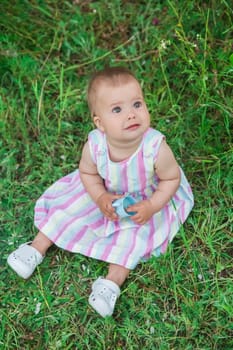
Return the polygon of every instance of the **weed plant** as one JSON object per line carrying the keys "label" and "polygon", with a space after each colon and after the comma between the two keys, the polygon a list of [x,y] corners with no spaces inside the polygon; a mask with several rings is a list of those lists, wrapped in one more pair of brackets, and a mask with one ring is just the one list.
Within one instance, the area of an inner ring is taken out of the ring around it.
{"label": "weed plant", "polygon": [[[233,15],[232,4],[229,0],[213,1],[179,1],[175,0],[157,1],[108,1],[2,0],[0,6],[0,152],[1,230],[0,239],[1,261],[0,298],[0,349],[9,350],[77,349],[106,350],[155,350],[233,349],[232,254],[233,250],[232,224],[233,172],[232,132]],[[152,125],[164,133],[192,186],[195,197],[195,208],[164,256],[140,265],[131,274],[123,289],[113,317],[102,320],[88,305],[88,297],[93,280],[106,272],[106,264],[53,247],[36,273],[27,281],[20,280],[7,266],[6,260],[9,253],[20,244],[31,240],[37,232],[33,226],[33,208],[36,200],[49,185],[59,178],[76,169],[87,134],[93,127],[85,99],[85,89],[91,72],[109,65],[127,65],[142,83],[152,119]]]}

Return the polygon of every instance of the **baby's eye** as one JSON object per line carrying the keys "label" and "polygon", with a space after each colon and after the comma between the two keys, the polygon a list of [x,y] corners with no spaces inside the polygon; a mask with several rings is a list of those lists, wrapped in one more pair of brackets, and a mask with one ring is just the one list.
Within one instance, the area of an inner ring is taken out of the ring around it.
{"label": "baby's eye", "polygon": [[135,109],[136,108],[140,108],[142,106],[142,102],[140,101],[136,101],[134,104]]}
{"label": "baby's eye", "polygon": [[114,113],[120,113],[121,111],[121,107],[117,106],[113,108],[112,111]]}

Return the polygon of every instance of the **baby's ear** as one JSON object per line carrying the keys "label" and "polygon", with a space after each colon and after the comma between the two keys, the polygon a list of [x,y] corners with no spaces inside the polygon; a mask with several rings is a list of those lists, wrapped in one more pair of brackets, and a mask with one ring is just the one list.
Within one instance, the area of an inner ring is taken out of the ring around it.
{"label": "baby's ear", "polygon": [[93,119],[94,123],[99,130],[103,132],[104,132],[104,127],[102,126],[101,119],[99,116],[95,115],[94,114]]}

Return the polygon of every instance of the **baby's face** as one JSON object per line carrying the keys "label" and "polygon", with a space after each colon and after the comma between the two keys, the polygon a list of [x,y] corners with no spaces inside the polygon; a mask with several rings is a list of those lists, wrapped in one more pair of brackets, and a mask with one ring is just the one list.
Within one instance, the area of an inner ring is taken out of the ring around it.
{"label": "baby's face", "polygon": [[94,109],[95,111],[94,121],[96,125],[101,131],[105,132],[108,139],[113,141],[124,142],[131,141],[135,139],[140,139],[144,133],[148,128],[150,124],[150,117],[146,106],[141,88],[138,82],[133,78],[129,78],[128,80],[117,84],[108,83],[104,82],[100,83],[96,96]]}

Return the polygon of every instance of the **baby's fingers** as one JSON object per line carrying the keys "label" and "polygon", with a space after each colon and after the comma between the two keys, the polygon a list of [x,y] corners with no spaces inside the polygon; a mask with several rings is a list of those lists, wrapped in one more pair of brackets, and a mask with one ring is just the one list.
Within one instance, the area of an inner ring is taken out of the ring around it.
{"label": "baby's fingers", "polygon": [[137,204],[133,204],[135,205],[132,205],[128,207],[127,207],[126,211],[131,215],[136,215],[140,209],[140,208]]}
{"label": "baby's fingers", "polygon": [[113,220],[114,221],[118,219],[118,217],[116,213],[114,208],[111,206],[107,208],[105,214],[109,220]]}
{"label": "baby's fingers", "polygon": [[123,197],[123,195],[117,194],[113,194],[111,200],[112,198],[112,203],[115,199],[116,200]]}
{"label": "baby's fingers", "polygon": [[131,216],[131,218],[136,224],[143,225],[146,221],[144,218],[137,214],[133,216]]}

